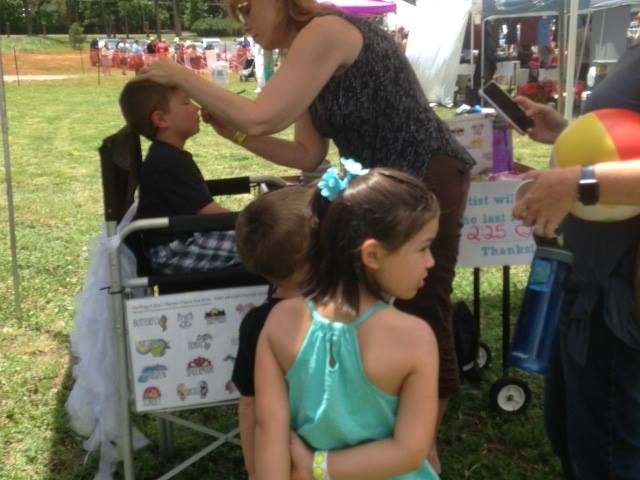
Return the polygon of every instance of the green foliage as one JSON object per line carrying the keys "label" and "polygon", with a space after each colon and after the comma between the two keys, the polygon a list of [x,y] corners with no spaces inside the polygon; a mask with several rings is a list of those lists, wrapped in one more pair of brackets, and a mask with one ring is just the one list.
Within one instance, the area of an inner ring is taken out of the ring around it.
{"label": "green foliage", "polygon": [[188,0],[187,2],[185,16],[184,20],[187,27],[191,28],[194,23],[198,20],[206,16],[206,4],[201,0]]}
{"label": "green foliage", "polygon": [[[98,35],[120,35],[126,32],[145,33],[145,25],[151,30],[155,30],[156,21],[155,2],[148,0],[0,0],[0,34],[5,34],[8,23],[11,35],[30,33],[30,34],[42,34],[44,24],[48,34],[66,34],[74,21],[83,25],[85,34]],[[215,2],[208,0],[164,0],[157,3],[161,30],[174,30],[173,11],[173,4],[176,3],[179,17],[188,25],[201,18],[208,16],[216,18],[226,16],[226,10],[222,2]]]}
{"label": "green foliage", "polygon": [[86,37],[83,32],[84,30],[82,26],[77,22],[75,22],[70,26],[68,34],[69,36],[69,41],[73,49],[81,49],[82,45],[85,41]]}
{"label": "green foliage", "polygon": [[21,12],[22,4],[22,0],[2,0],[0,3],[0,30],[3,35],[7,33],[6,29],[7,23],[9,26],[9,32],[17,31],[24,26],[24,20]]}
{"label": "green foliage", "polygon": [[242,28],[240,24],[228,18],[216,18],[206,17],[196,21],[191,25],[191,29],[200,36],[237,36],[242,34]]}
{"label": "green foliage", "polygon": [[56,52],[70,51],[69,39],[68,35],[49,35],[45,37],[41,36],[21,36],[13,35],[9,37],[0,37],[0,42],[2,42],[2,48],[4,53],[11,51],[15,48],[18,53],[41,53],[45,51],[49,53]]}

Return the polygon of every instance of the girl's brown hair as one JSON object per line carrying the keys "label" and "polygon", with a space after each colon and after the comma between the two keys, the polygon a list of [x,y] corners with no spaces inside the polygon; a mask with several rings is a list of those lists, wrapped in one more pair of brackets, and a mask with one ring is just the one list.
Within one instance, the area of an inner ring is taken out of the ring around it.
{"label": "girl's brown hair", "polygon": [[317,189],[311,204],[313,216],[309,254],[309,274],[306,284],[305,294],[311,297],[313,301],[321,304],[336,300],[340,308],[356,316],[359,312],[359,285],[363,286],[375,297],[383,299],[385,294],[367,273],[361,259],[361,247],[365,240],[374,239],[380,242],[387,251],[393,252],[399,249],[428,223],[439,215],[439,206],[435,197],[418,178],[393,169],[375,168],[365,175],[354,179],[343,193],[330,203]]}

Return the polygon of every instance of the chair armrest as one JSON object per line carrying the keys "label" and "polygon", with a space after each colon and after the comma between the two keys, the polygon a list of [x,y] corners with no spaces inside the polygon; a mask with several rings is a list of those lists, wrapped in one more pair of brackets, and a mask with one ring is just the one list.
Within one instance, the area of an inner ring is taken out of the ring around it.
{"label": "chair armrest", "polygon": [[190,215],[167,217],[148,218],[136,220],[124,227],[120,233],[121,240],[123,240],[133,233],[150,230],[161,230],[173,233],[180,233],[202,231],[221,231],[234,230],[237,216],[237,212],[224,212],[224,213],[201,215]]}
{"label": "chair armrest", "polygon": [[267,280],[260,276],[249,272],[241,265],[237,265],[220,270],[216,270],[208,272],[196,272],[166,275],[151,275],[147,277],[148,287],[159,286],[163,294],[181,292],[188,290],[195,290],[238,287],[253,285],[263,285],[268,284]]}

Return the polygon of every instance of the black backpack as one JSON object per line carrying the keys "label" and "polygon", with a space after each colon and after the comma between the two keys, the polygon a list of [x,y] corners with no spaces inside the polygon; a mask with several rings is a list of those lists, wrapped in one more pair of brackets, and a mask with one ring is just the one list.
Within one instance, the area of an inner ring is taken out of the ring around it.
{"label": "black backpack", "polygon": [[460,300],[453,305],[453,326],[456,352],[458,360],[460,378],[462,382],[465,379],[474,380],[478,378],[479,374],[479,369],[477,363],[480,334],[480,328],[479,321],[475,317],[466,303]]}

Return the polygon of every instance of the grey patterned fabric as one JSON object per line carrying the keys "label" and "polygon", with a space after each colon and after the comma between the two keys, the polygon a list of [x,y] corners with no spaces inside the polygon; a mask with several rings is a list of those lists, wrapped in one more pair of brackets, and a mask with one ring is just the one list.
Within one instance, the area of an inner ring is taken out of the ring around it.
{"label": "grey patterned fabric", "polygon": [[221,269],[241,262],[236,248],[234,231],[196,232],[185,241],[177,239],[167,244],[156,245],[149,250],[150,260],[154,272],[168,274],[211,271]]}
{"label": "grey patterned fabric", "polygon": [[342,156],[354,159],[371,168],[380,166],[396,168],[413,174],[421,178],[432,155],[440,153],[460,161],[462,170],[468,170],[475,164],[474,160],[456,140],[430,107],[411,66],[390,35],[372,22],[341,13],[332,13],[350,22],[360,30],[364,40],[361,52],[355,62],[344,73],[332,77],[309,108],[314,125],[320,134],[333,140]]}

